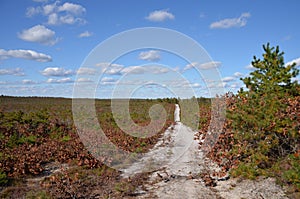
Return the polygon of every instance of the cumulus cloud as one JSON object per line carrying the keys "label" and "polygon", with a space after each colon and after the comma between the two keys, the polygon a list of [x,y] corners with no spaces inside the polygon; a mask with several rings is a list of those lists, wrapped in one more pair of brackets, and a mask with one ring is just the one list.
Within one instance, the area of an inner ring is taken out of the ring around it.
{"label": "cumulus cloud", "polygon": [[28,7],[26,11],[26,15],[27,17],[31,17],[38,14],[42,12],[42,11],[41,7]]}
{"label": "cumulus cloud", "polygon": [[182,70],[184,71],[188,70],[192,68],[197,68],[201,70],[211,69],[213,68],[217,68],[221,66],[221,62],[215,61],[211,61],[213,62],[209,62],[200,64],[196,62],[191,63],[186,65],[184,69]]}
{"label": "cumulus cloud", "polygon": [[87,31],[80,33],[78,36],[79,38],[90,37],[94,34],[93,33],[88,31]]}
{"label": "cumulus cloud", "polygon": [[195,83],[191,84],[191,87],[198,88],[203,87],[198,83]]}
{"label": "cumulus cloud", "polygon": [[197,66],[199,64],[197,62],[193,62],[193,63],[188,64],[184,67],[183,71],[185,71],[193,68]]}
{"label": "cumulus cloud", "polygon": [[131,74],[142,74],[146,72],[146,68],[141,66],[129,66],[131,67],[127,67],[123,69],[122,69],[121,73],[128,74],[128,73]]}
{"label": "cumulus cloud", "polygon": [[235,27],[242,27],[246,25],[247,23],[247,19],[251,16],[250,13],[242,13],[240,17],[236,18],[229,18],[214,22],[210,25],[210,28],[213,29],[217,29],[217,28],[221,29],[225,29]]}
{"label": "cumulus cloud", "polygon": [[229,86],[230,85],[226,82],[212,82],[206,85],[208,86],[206,87],[211,88],[225,88]]}
{"label": "cumulus cloud", "polygon": [[84,14],[87,10],[82,6],[81,5],[68,2],[63,3],[61,6],[60,1],[56,1],[55,3],[49,4],[43,6],[31,7],[27,8],[26,15],[27,17],[31,17],[38,14],[42,14],[48,18],[47,24],[51,25],[70,24],[80,23],[84,23],[86,22],[83,18],[79,17]]}
{"label": "cumulus cloud", "polygon": [[70,83],[74,81],[70,78],[64,78],[58,79],[50,78],[45,82],[50,83]]}
{"label": "cumulus cloud", "polygon": [[104,77],[102,78],[100,83],[104,85],[110,85],[115,83],[116,81],[116,79],[109,77]]}
{"label": "cumulus cloud", "polygon": [[0,75],[10,75],[19,76],[23,76],[25,75],[22,69],[20,68],[16,68],[14,69],[0,69]]}
{"label": "cumulus cloud", "polygon": [[62,15],[59,19],[61,20],[59,22],[63,24],[67,24],[71,25],[76,23],[83,24],[86,22],[85,20],[81,18],[75,17],[72,15],[68,15],[70,14],[63,16]]}
{"label": "cumulus cloud", "polygon": [[161,22],[169,19],[172,20],[176,17],[171,13],[166,10],[158,10],[151,12],[146,18],[147,20],[155,22]]}
{"label": "cumulus cloud", "polygon": [[22,80],[22,83],[25,84],[36,84],[36,82],[32,80],[26,79]]}
{"label": "cumulus cloud", "polygon": [[291,61],[286,63],[286,66],[290,65],[294,63],[296,63],[297,68],[299,65],[300,67],[300,57],[298,58],[297,58]]}
{"label": "cumulus cloud", "polygon": [[201,64],[197,66],[199,69],[206,69],[217,68],[221,66],[221,62],[215,61],[211,61],[213,62],[209,62]]}
{"label": "cumulus cloud", "polygon": [[235,72],[234,75],[236,77],[242,77],[243,75],[243,74],[239,72]]}
{"label": "cumulus cloud", "polygon": [[121,73],[124,74],[144,74],[144,73],[159,74],[166,73],[170,71],[170,69],[158,66],[130,66],[121,70]]}
{"label": "cumulus cloud", "polygon": [[145,51],[140,53],[138,58],[142,60],[153,61],[159,61],[161,58],[159,51],[155,50],[151,50],[149,51]]}
{"label": "cumulus cloud", "polygon": [[24,30],[20,33],[18,35],[20,39],[31,42],[35,42],[40,43],[46,45],[54,45],[58,40],[59,39],[55,38],[55,32],[49,29],[42,25],[37,25],[25,30]]}
{"label": "cumulus cloud", "polygon": [[97,63],[96,66],[101,68],[102,72],[103,72],[110,75],[120,75],[122,70],[124,67],[124,65],[117,64],[113,63],[114,64],[106,63]]}
{"label": "cumulus cloud", "polygon": [[50,25],[55,25],[59,23],[58,15],[55,13],[53,13],[49,15],[48,18],[48,22],[46,22]]}
{"label": "cumulus cloud", "polygon": [[56,11],[57,7],[56,3],[52,4],[48,4],[42,7],[42,10],[44,15],[48,15]]}
{"label": "cumulus cloud", "polygon": [[67,12],[72,13],[76,15],[79,15],[87,11],[86,10],[86,9],[80,5],[79,4],[75,4],[67,2],[65,3],[61,6],[58,7],[58,11],[61,12],[65,12],[63,11]]}
{"label": "cumulus cloud", "polygon": [[97,72],[97,70],[93,68],[83,67],[81,67],[81,68],[77,70],[77,74],[82,75],[95,75]]}
{"label": "cumulus cloud", "polygon": [[94,82],[89,78],[79,78],[75,81],[78,82],[82,82],[80,83],[87,82]]}
{"label": "cumulus cloud", "polygon": [[100,63],[96,64],[96,66],[101,68],[101,69],[104,74],[113,75],[132,74],[142,74],[146,73],[153,74],[160,74],[170,72],[171,69],[159,66],[152,65],[140,66],[131,66],[125,67],[124,65],[116,64],[103,63]]}
{"label": "cumulus cloud", "polygon": [[115,82],[116,80],[114,78],[110,77],[103,77],[101,80],[101,82]]}
{"label": "cumulus cloud", "polygon": [[47,68],[46,68],[42,71],[41,72],[42,75],[47,76],[67,76],[74,75],[74,72],[71,70],[67,70],[63,68],[55,67],[49,67]]}
{"label": "cumulus cloud", "polygon": [[230,82],[235,80],[237,78],[229,76],[227,77],[222,78],[222,81],[225,82]]}
{"label": "cumulus cloud", "polygon": [[54,13],[50,14],[48,18],[48,22],[46,22],[50,25],[68,24],[71,25],[77,23],[85,23],[85,20],[81,18],[78,18],[68,14],[68,15],[61,16],[57,15],[59,14]]}
{"label": "cumulus cloud", "polygon": [[32,50],[25,50],[21,49],[15,50],[8,50],[0,49],[0,60],[12,58],[19,58],[23,59],[32,60],[39,62],[48,62],[52,61],[52,60],[51,56],[41,53],[36,52]]}

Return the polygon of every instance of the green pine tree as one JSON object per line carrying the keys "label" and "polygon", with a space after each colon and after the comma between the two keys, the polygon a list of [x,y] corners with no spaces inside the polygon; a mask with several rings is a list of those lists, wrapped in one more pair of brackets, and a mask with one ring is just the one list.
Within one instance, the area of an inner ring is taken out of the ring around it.
{"label": "green pine tree", "polygon": [[241,89],[235,97],[235,101],[234,108],[228,111],[228,116],[231,121],[231,125],[234,132],[235,143],[232,152],[234,155],[238,156],[241,162],[237,173],[244,173],[242,171],[250,172],[249,176],[253,177],[264,173],[266,169],[270,167],[281,158],[295,152],[299,146],[299,135],[298,131],[295,127],[300,124],[298,120],[289,116],[287,111],[289,106],[288,99],[294,100],[299,94],[299,84],[295,81],[291,80],[299,74],[295,63],[286,66],[284,62],[284,53],[280,51],[278,45],[275,49],[268,44],[263,46],[264,52],[261,59],[254,57],[252,64],[255,70],[247,77],[241,79],[244,83],[247,89]]}
{"label": "green pine tree", "polygon": [[296,63],[291,64],[286,66],[284,62],[284,52],[280,52],[279,46],[275,47],[270,47],[269,43],[266,45],[262,45],[265,52],[263,55],[263,60],[258,59],[254,55],[254,59],[252,62],[252,66],[256,69],[252,72],[251,72],[249,77],[241,78],[241,79],[249,90],[261,95],[268,93],[273,93],[275,92],[279,94],[287,94],[298,95],[297,90],[298,84],[296,80],[292,82],[292,78],[297,76],[299,74],[299,70],[296,67]]}

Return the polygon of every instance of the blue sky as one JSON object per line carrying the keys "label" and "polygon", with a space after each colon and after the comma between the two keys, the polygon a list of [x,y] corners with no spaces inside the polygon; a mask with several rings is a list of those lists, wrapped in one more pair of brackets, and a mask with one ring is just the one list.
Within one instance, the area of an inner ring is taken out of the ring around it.
{"label": "blue sky", "polygon": [[[169,90],[172,86],[177,85],[178,90],[185,90],[187,86],[197,96],[209,96],[209,91],[212,86],[196,75],[197,71],[193,67],[212,67],[220,72],[221,85],[227,91],[235,92],[243,85],[239,78],[248,75],[251,70],[250,64],[254,54],[260,58],[262,51],[262,45],[268,42],[273,46],[279,45],[281,50],[285,52],[285,62],[295,62],[300,66],[300,29],[299,24],[300,14],[298,10],[300,5],[299,1],[295,0],[283,1],[275,0],[271,1],[249,0],[208,1],[196,0],[174,2],[158,0],[145,0],[111,1],[75,0],[58,1],[52,0],[0,0],[1,41],[0,50],[0,94],[18,96],[49,96],[72,97],[75,82],[81,82],[85,89],[97,85],[95,96],[101,98],[110,98],[115,90],[122,90],[124,97],[131,89],[131,97],[178,97],[188,95]],[[199,64],[191,63],[169,52],[156,49],[139,49],[120,56],[109,65],[99,62],[98,66],[106,68],[106,72],[102,75],[99,82],[94,78],[97,68],[90,68],[82,65],[92,50],[99,44],[114,35],[131,29],[153,27],[165,28],[177,31],[189,37],[199,43],[211,58],[211,62]],[[157,83],[157,79],[163,79],[164,82]]]}

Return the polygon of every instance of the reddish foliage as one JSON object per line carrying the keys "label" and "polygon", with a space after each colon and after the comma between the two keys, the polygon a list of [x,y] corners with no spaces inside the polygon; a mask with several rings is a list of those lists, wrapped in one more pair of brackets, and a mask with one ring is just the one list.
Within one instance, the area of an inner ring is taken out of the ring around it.
{"label": "reddish foliage", "polygon": [[[202,148],[204,150],[209,150],[207,157],[214,161],[221,167],[221,171],[212,175],[217,176],[224,177],[229,170],[236,167],[242,159],[242,149],[236,154],[234,155],[230,152],[234,145],[236,146],[242,146],[248,143],[241,143],[234,140],[234,133],[231,124],[231,120],[227,118],[224,124],[223,132],[219,136],[217,143],[213,147],[208,149]],[[277,118],[285,118],[287,117],[294,121],[292,128],[297,129],[300,136],[300,111],[300,96],[292,98],[285,98],[280,102],[287,105],[286,112],[278,112]],[[201,136],[203,140],[207,135],[211,117],[210,107],[206,107],[200,106],[201,112],[202,113],[200,117],[201,118],[200,124],[199,137]],[[236,104],[235,102],[236,98],[234,96],[226,95],[226,104],[227,110],[237,110]],[[296,157],[299,153],[300,142],[298,143],[298,152],[295,153]],[[199,149],[204,144],[200,142]],[[285,130],[283,133],[288,131],[288,129],[283,129]],[[201,123],[201,121],[206,121],[204,122]],[[245,101],[246,104],[246,98]]]}

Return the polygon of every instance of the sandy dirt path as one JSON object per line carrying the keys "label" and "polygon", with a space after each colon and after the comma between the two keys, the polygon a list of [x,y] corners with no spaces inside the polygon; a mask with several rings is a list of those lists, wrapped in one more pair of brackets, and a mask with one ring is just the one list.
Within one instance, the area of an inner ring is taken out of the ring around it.
{"label": "sandy dirt path", "polygon": [[136,198],[168,198],[172,199],[203,198],[207,199],[214,198],[256,198],[287,198],[281,188],[271,179],[262,179],[255,181],[246,180],[239,182],[235,179],[217,182],[217,186],[212,188],[206,186],[199,174],[203,172],[210,172],[218,170],[218,166],[208,159],[203,157],[201,150],[198,149],[199,144],[199,140],[195,140],[194,136],[196,132],[191,129],[180,122],[180,107],[176,105],[174,116],[175,124],[169,127],[156,145],[139,161],[124,170],[122,176],[126,178],[138,173],[147,172],[151,173],[147,182],[136,191]]}

